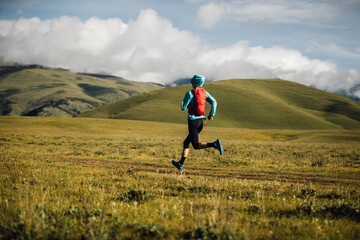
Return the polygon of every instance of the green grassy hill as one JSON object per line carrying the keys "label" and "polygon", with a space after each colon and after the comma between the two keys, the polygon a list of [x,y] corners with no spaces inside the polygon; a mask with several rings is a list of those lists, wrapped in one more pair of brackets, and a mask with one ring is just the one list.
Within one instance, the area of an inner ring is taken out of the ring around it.
{"label": "green grassy hill", "polygon": [[36,65],[14,65],[0,67],[0,115],[7,115],[42,116],[74,116],[80,113],[111,102],[137,94],[161,88],[156,84],[135,82],[112,76],[91,74],[78,74],[62,69],[54,69]]}
{"label": "green grassy hill", "polygon": [[[360,102],[355,101],[339,95],[326,92],[289,81],[268,79],[236,79],[205,83],[205,88],[218,102],[218,107],[214,122],[208,123],[209,126],[250,128],[255,129],[317,129],[360,128]],[[143,120],[178,123],[186,123],[187,113],[180,110],[180,104],[187,90],[191,90],[190,84],[176,87],[166,88],[135,96],[109,104],[81,114],[80,117],[89,117],[110,118]],[[208,105],[207,112],[211,109]]]}

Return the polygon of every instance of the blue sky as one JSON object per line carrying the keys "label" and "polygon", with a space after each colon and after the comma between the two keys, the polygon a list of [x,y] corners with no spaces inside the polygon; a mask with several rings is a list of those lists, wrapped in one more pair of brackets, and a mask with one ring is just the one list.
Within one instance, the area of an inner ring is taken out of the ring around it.
{"label": "blue sky", "polygon": [[[249,41],[252,46],[260,45],[267,47],[278,45],[299,50],[307,56],[336,62],[341,69],[353,68],[360,69],[360,0],[327,1],[200,1],[141,0],[64,0],[60,1],[54,0],[1,0],[0,6],[1,10],[1,19],[14,20],[21,18],[39,17],[41,20],[56,18],[63,16],[77,16],[84,21],[94,16],[101,19],[114,18],[119,18],[125,21],[137,18],[141,9],[153,9],[160,15],[170,20],[175,27],[184,30],[188,30],[204,39],[210,43],[224,46],[242,40]],[[240,8],[252,2],[256,2],[260,5],[268,3],[269,8],[273,5],[281,5],[284,12],[297,6],[290,2],[307,3],[314,3],[311,9],[305,9],[296,16],[296,22],[285,20],[278,22],[276,20],[282,12],[267,16],[256,16],[256,13],[248,14],[254,17],[247,19],[237,19],[236,14],[228,14],[222,18],[212,28],[204,28],[197,16],[199,9],[209,3],[229,3],[235,8]],[[321,14],[316,17],[308,17],[307,14]],[[315,9],[319,7],[324,9]]]}
{"label": "blue sky", "polygon": [[[0,0],[0,31],[2,31],[0,53],[4,59],[10,61],[37,62],[43,64],[64,66],[78,70],[101,71],[117,74],[143,81],[148,80],[165,83],[185,76],[198,69],[213,79],[239,77],[280,77],[329,90],[349,88],[355,84],[360,84],[360,0],[338,0],[317,1],[295,0],[291,1],[279,0],[230,0],[226,1],[206,0],[179,0],[175,1],[161,0],[64,0],[60,1],[54,0]],[[77,39],[74,43],[75,31],[84,32],[92,39],[100,37],[103,41],[79,45],[83,40]],[[66,56],[61,56],[64,52],[78,60],[85,61],[90,53],[98,67],[91,67],[93,63],[82,65],[66,61]],[[47,56],[41,55],[42,49],[30,52],[25,46],[30,46],[30,42],[44,42],[38,46],[47,47]],[[50,35],[56,40],[55,33],[61,34],[59,38],[66,46],[79,44],[73,50],[58,44],[46,45],[51,40]],[[125,49],[117,45],[118,41],[132,51],[128,58],[120,58],[120,54],[127,54]],[[115,62],[110,67],[104,64],[105,54],[109,54]],[[62,35],[60,29],[54,30],[60,24],[66,25],[67,39]],[[167,40],[173,36],[181,54]],[[94,29],[95,25],[101,35],[92,36],[88,28]],[[23,56],[15,47],[14,42],[21,45],[24,50]],[[182,65],[185,70],[182,76],[181,69],[176,69],[175,63]],[[116,19],[111,28],[107,29],[109,19]],[[161,63],[171,70],[161,72]],[[26,26],[27,37],[20,38]],[[118,29],[126,29],[120,34],[116,33],[111,35],[111,31],[123,31]],[[140,41],[141,31],[145,31],[143,36],[144,42]],[[186,65],[186,61],[191,62],[196,68]],[[218,67],[218,74],[211,70]],[[146,35],[149,27],[152,34]],[[140,61],[141,56],[148,61]],[[99,46],[102,42],[106,48]],[[139,63],[147,65],[139,67]],[[121,66],[119,70],[116,65]]]}

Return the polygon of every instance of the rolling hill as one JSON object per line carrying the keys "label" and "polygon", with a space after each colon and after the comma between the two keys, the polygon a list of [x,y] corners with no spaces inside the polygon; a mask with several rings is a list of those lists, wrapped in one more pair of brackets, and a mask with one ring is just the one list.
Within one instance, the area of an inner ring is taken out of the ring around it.
{"label": "rolling hill", "polygon": [[[208,126],[249,128],[254,129],[344,129],[360,128],[360,103],[345,97],[288,81],[271,79],[234,79],[205,83],[204,87],[218,102],[218,107],[214,122],[208,123]],[[186,123],[187,113],[180,110],[180,104],[187,90],[192,90],[190,85],[171,87],[149,92],[144,94],[134,96],[82,113],[79,117],[115,118],[180,123]],[[208,112],[211,107],[206,107]]]}
{"label": "rolling hill", "polygon": [[105,75],[82,73],[74,73],[65,69],[51,68],[38,65],[10,65],[0,67],[0,115],[46,116],[59,116],[64,117],[74,116],[80,113],[120,99],[126,98],[133,95],[161,88],[158,84],[136,82],[113,76]]}

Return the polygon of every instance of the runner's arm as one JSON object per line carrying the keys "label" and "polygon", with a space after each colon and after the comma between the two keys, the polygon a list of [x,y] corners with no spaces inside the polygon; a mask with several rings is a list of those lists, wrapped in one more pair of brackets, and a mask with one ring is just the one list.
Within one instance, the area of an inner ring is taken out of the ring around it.
{"label": "runner's arm", "polygon": [[184,111],[188,108],[191,101],[193,97],[192,91],[188,91],[185,95],[183,101],[182,100],[181,107],[182,111]]}
{"label": "runner's arm", "polygon": [[212,97],[206,90],[206,101],[210,103],[211,105],[211,110],[209,114],[210,117],[215,116],[216,112],[217,104],[217,102],[214,97]]}

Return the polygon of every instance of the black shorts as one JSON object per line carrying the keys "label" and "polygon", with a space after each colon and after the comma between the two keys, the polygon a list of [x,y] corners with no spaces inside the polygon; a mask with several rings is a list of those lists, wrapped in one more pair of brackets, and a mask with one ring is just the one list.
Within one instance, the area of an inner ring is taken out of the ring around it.
{"label": "black shorts", "polygon": [[188,127],[189,133],[186,139],[184,140],[183,144],[184,148],[189,148],[191,142],[194,149],[199,149],[199,141],[198,134],[202,131],[203,127],[203,119],[198,119],[192,120],[188,119]]}

